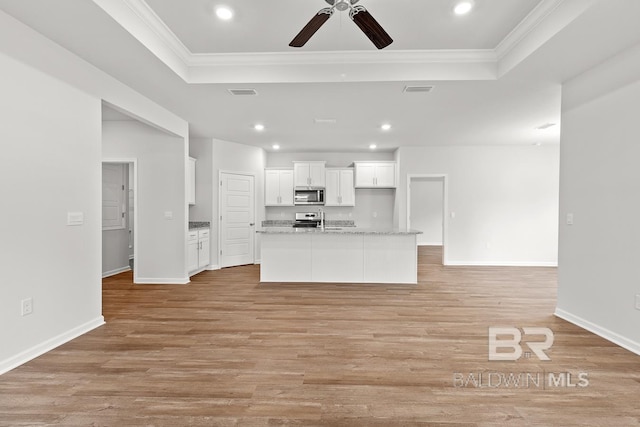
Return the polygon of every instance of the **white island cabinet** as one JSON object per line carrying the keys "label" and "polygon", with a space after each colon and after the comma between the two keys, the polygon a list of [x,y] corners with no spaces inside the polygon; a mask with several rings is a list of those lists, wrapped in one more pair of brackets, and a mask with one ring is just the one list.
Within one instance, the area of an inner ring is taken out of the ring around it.
{"label": "white island cabinet", "polygon": [[417,254],[416,235],[421,232],[413,230],[378,230],[351,228],[331,229],[277,228],[266,228],[261,231],[261,282],[318,282],[341,283],[392,283],[413,284],[417,283]]}

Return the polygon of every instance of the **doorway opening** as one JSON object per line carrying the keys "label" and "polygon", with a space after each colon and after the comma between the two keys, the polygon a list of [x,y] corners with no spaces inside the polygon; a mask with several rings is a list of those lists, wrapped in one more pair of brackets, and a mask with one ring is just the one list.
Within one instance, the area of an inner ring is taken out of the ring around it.
{"label": "doorway opening", "polygon": [[127,271],[133,270],[134,283],[137,276],[135,262],[137,255],[137,237],[136,233],[137,227],[137,168],[136,159],[104,159],[102,163],[102,277],[109,277]]}
{"label": "doorway opening", "polygon": [[447,188],[448,184],[446,175],[408,175],[407,192],[407,227],[422,231],[422,234],[417,235],[417,246],[437,247],[441,249],[443,265],[447,265],[448,258],[447,254],[448,208]]}

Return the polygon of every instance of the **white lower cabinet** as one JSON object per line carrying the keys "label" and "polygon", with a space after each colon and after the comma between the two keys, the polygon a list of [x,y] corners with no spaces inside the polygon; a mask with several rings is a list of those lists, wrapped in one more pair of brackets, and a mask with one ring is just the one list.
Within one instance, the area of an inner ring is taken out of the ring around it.
{"label": "white lower cabinet", "polygon": [[188,265],[189,277],[207,268],[210,262],[210,229],[201,229],[197,230],[189,230],[187,239],[188,261]]}

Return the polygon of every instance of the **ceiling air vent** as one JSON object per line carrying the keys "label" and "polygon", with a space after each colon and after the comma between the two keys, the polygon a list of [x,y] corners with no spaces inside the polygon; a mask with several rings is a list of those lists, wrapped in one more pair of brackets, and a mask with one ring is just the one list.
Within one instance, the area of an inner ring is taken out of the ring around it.
{"label": "ceiling air vent", "polygon": [[434,88],[434,86],[405,86],[403,92],[408,93],[426,93],[431,92]]}
{"label": "ceiling air vent", "polygon": [[251,96],[256,95],[258,94],[256,90],[254,89],[228,89],[228,90],[232,95],[237,96]]}
{"label": "ceiling air vent", "polygon": [[315,118],[314,121],[315,124],[335,124],[337,123],[337,119],[333,118]]}

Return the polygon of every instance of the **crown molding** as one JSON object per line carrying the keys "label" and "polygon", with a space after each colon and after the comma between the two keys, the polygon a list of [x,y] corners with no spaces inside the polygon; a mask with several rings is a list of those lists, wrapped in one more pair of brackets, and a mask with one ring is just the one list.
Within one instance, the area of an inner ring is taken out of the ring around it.
{"label": "crown molding", "polygon": [[189,70],[187,63],[191,53],[150,7],[144,0],[93,0],[94,3],[102,9],[144,46],[173,71],[184,80],[188,81]]}
{"label": "crown molding", "polygon": [[541,47],[583,13],[594,4],[596,0],[543,0],[501,41],[495,49],[498,65],[498,78],[505,74],[514,68],[526,58]]}
{"label": "crown molding", "polygon": [[493,62],[497,60],[494,50],[489,49],[485,50],[418,50],[356,51],[291,52],[225,53],[201,54],[192,54],[187,61],[188,66],[253,65],[284,65],[353,64],[393,64],[446,63],[464,63]]}
{"label": "crown molding", "polygon": [[500,42],[494,50],[498,59],[501,59],[520,44],[526,36],[542,22],[566,0],[543,0]]}
{"label": "crown molding", "polygon": [[[388,50],[382,51],[282,52],[220,53],[195,54],[191,52],[160,18],[144,0],[92,0],[187,83],[259,83],[282,82],[427,80],[479,80],[496,79],[511,69],[543,44],[592,4],[596,0],[544,0],[503,40],[493,49],[467,50]],[[548,21],[553,21],[550,28],[543,28]],[[397,65],[404,65],[406,69],[399,70]],[[296,66],[297,70],[290,70],[291,66]],[[555,13],[562,8],[562,13]],[[559,18],[551,19],[558,14]]]}

